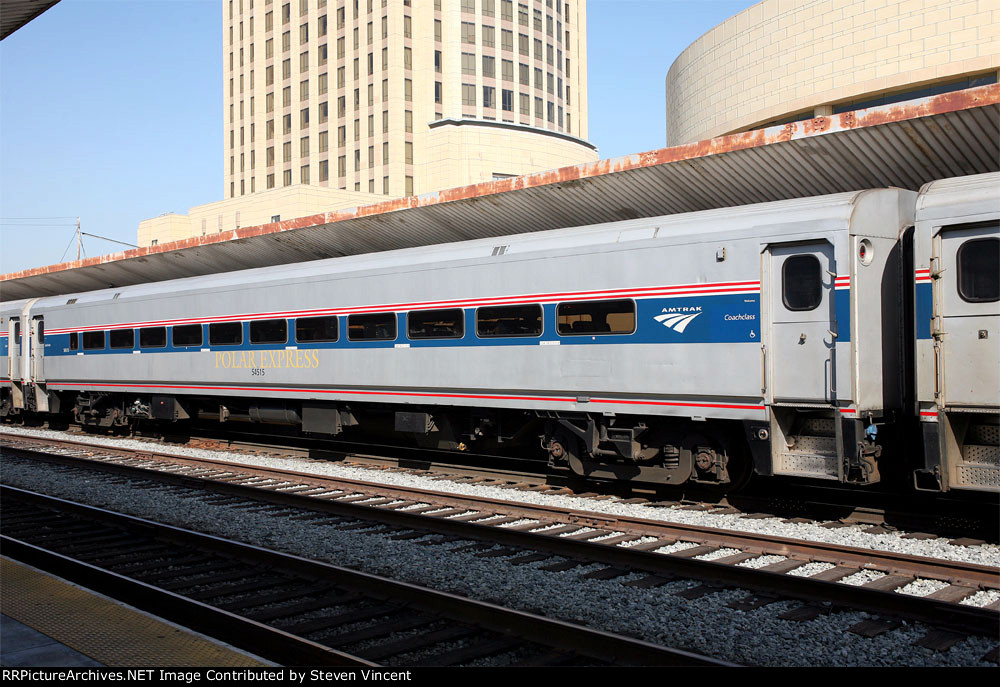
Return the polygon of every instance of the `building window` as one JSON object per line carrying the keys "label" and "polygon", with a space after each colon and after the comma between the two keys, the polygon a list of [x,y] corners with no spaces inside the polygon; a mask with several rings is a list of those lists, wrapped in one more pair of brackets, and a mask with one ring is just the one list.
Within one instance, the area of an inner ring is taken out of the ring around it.
{"label": "building window", "polygon": [[502,92],[502,110],[507,111],[513,112],[513,90],[503,89]]}
{"label": "building window", "polygon": [[495,97],[495,88],[490,86],[483,86],[483,108],[496,108]]}
{"label": "building window", "polygon": [[475,44],[475,23],[462,22],[461,27],[461,39],[462,43],[471,44]]}
{"label": "building window", "polygon": [[476,89],[475,85],[469,84],[462,84],[462,102],[463,106],[476,106]]}

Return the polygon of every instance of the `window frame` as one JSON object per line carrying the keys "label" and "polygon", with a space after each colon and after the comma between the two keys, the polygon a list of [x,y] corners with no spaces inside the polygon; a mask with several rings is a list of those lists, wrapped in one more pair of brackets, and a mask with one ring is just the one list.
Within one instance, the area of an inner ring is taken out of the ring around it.
{"label": "window frame", "polygon": [[[398,317],[394,311],[381,311],[383,312],[349,314],[347,317],[347,340],[353,342],[384,342],[397,341],[399,337]],[[350,333],[351,325],[351,319],[358,317],[370,317],[378,315],[387,315],[391,316],[393,327],[393,336],[390,338],[353,338]]]}
{"label": "window frame", "polygon": [[956,276],[956,290],[959,297],[964,301],[968,303],[991,303],[1000,301],[1000,294],[992,298],[981,298],[967,295],[963,287],[963,274],[966,270],[963,269],[963,261],[962,263],[963,252],[970,244],[986,242],[992,242],[998,246],[998,250],[1000,250],[1000,237],[986,236],[968,238],[959,245],[955,254]]}
{"label": "window frame", "polygon": [[[97,331],[88,331],[82,332],[81,342],[82,350],[86,351],[88,350],[92,351],[107,350],[107,330],[99,330]],[[99,346],[88,345],[87,339],[95,335],[100,335],[101,339],[101,345]]]}
{"label": "window frame", "polygon": [[[544,307],[540,304],[529,303],[527,304],[516,304],[502,305],[480,306],[475,309],[475,326],[476,337],[480,339],[513,338],[538,338],[544,335],[545,329]],[[529,307],[534,307],[538,309],[539,317],[539,330],[537,334],[506,334],[484,335],[480,333],[480,310],[492,308],[499,309],[527,308]]]}
{"label": "window frame", "polygon": [[[631,298],[617,299],[601,299],[569,301],[563,301],[556,304],[555,314],[556,334],[561,337],[564,336],[628,336],[636,333],[638,324],[638,310],[636,300]],[[633,320],[631,331],[587,332],[565,332],[561,331],[559,321],[560,315],[559,311],[561,307],[565,305],[582,304],[596,304],[599,303],[630,303]]]}
{"label": "window frame", "polygon": [[[205,342],[205,333],[203,324],[188,324],[186,325],[172,325],[170,333],[170,346],[177,348],[189,348],[196,347],[201,348]],[[197,344],[193,343],[189,344],[178,344],[175,339],[177,328],[197,328],[199,332],[199,339]]]}
{"label": "window frame", "polygon": [[[283,345],[289,343],[288,330],[288,320],[285,318],[268,318],[270,319],[252,320],[249,323],[249,343],[256,346],[263,345]],[[275,323],[280,321],[284,326],[284,337],[280,340],[269,340],[263,341],[259,340],[255,340],[254,333],[255,325],[259,327],[266,323]]]}
{"label": "window frame", "polygon": [[[241,346],[244,340],[243,327],[243,321],[223,321],[221,322],[214,322],[208,323],[209,333],[209,346],[214,347],[218,346],[223,347],[230,347]],[[212,335],[212,328],[217,325],[223,326],[239,325],[240,336],[238,341],[234,343],[214,343]]]}
{"label": "window frame", "polygon": [[[456,340],[463,339],[466,333],[465,318],[465,310],[462,308],[435,308],[433,309],[427,309],[413,310],[406,313],[406,338],[413,341],[436,340]],[[457,322],[460,327],[460,331],[457,335],[439,336],[413,336],[411,329],[411,317],[416,314],[437,313],[450,313],[455,311],[458,315]]]}
{"label": "window frame", "polygon": [[[326,315],[324,316],[300,317],[295,319],[295,340],[296,344],[303,343],[309,344],[316,343],[334,343],[339,341],[340,325],[340,318],[336,315]],[[299,338],[299,322],[320,320],[323,319],[328,319],[333,321],[336,325],[336,332],[333,339],[319,339],[303,340]]]}
{"label": "window frame", "polygon": [[[168,343],[167,327],[163,326],[158,327],[147,327],[139,328],[138,347],[140,350],[145,349],[155,349],[166,348]],[[143,345],[143,332],[150,332],[155,330],[162,330],[163,334],[163,343],[160,345]]]}
{"label": "window frame", "polygon": [[[818,256],[812,253],[796,253],[798,254],[788,256],[782,261],[781,274],[781,289],[782,303],[786,310],[793,312],[810,312],[815,310],[821,306],[823,301],[823,266]],[[815,265],[816,269],[818,298],[813,306],[794,306],[790,304],[788,299],[787,276],[787,270],[789,263],[800,258],[810,259]]]}

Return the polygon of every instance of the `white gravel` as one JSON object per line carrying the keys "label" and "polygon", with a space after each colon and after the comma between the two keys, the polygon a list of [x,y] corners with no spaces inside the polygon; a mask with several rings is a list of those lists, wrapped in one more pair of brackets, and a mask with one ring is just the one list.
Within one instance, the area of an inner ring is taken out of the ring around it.
{"label": "white gravel", "polygon": [[918,596],[925,596],[939,590],[949,586],[949,584],[945,582],[937,580],[921,579],[917,579],[912,582],[895,590],[897,593]]}
{"label": "white gravel", "polygon": [[681,599],[676,592],[701,584],[691,580],[678,580],[650,590],[623,584],[645,576],[637,573],[606,581],[582,578],[583,574],[602,565],[581,566],[558,574],[539,570],[553,560],[514,566],[504,559],[477,558],[474,551],[461,551],[463,541],[427,547],[391,538],[391,533],[339,529],[334,525],[318,525],[209,502],[216,497],[174,488],[136,489],[114,483],[118,479],[94,474],[81,481],[78,473],[62,467],[47,468],[43,475],[27,461],[3,459],[3,482],[47,493],[285,551],[474,598],[500,599],[512,607],[585,623],[591,627],[633,635],[651,641],[717,656],[736,663],[775,666],[991,666],[980,659],[995,646],[996,638],[968,637],[941,653],[913,645],[928,629],[908,623],[873,638],[864,638],[847,630],[868,616],[858,612],[832,612],[806,622],[782,621],[776,616],[799,605],[795,602],[778,602],[747,611],[732,610],[727,605],[748,595],[746,590],[726,589],[692,600]]}
{"label": "white gravel", "polygon": [[826,571],[835,567],[833,564],[818,562],[814,562],[810,563],[807,563],[788,572],[791,575],[803,577],[809,577]]}
{"label": "white gravel", "polygon": [[887,574],[879,571],[863,570],[846,577],[838,581],[841,584],[856,586],[861,586],[885,577]]}
{"label": "white gravel", "polygon": [[780,555],[775,555],[765,555],[745,561],[739,564],[739,566],[757,569],[776,563],[782,562],[788,558]]}
{"label": "white gravel", "polygon": [[696,560],[712,561],[741,553],[742,550],[730,548],[722,548],[717,551],[700,555],[695,557]]}
{"label": "white gravel", "polygon": [[655,553],[664,554],[668,554],[693,548],[700,546],[700,544],[689,542],[679,541],[672,544],[661,547],[654,550]]}
{"label": "white gravel", "polygon": [[[345,466],[338,463],[316,459],[294,458],[278,458],[193,449],[180,446],[163,447],[157,444],[157,449],[180,455],[203,457],[222,461],[285,469],[401,486],[409,486],[459,494],[560,507],[576,511],[588,511],[780,536],[847,545],[865,549],[896,552],[1000,567],[1000,546],[993,544],[969,547],[952,545],[945,539],[904,539],[905,530],[873,535],[862,532],[862,526],[828,529],[813,523],[783,523],[780,518],[746,519],[737,514],[724,514],[620,503],[613,500],[597,500],[561,495],[551,495],[472,484],[455,483],[443,479],[384,470]],[[88,442],[149,451],[152,442],[110,437],[86,437]],[[79,435],[71,435],[61,432],[5,425],[4,430],[14,434],[45,437],[80,439]]]}
{"label": "white gravel", "polygon": [[962,604],[983,607],[987,606],[1000,600],[1000,590],[986,590],[977,592],[974,594],[961,601]]}

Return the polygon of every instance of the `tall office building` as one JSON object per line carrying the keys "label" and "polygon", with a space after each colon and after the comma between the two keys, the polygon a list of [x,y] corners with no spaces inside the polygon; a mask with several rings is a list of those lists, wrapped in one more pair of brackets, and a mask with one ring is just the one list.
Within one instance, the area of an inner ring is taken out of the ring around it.
{"label": "tall office building", "polygon": [[586,0],[275,0],[224,0],[225,198],[236,198],[267,189],[303,184],[393,196],[410,195],[597,159],[595,149],[586,142]]}
{"label": "tall office building", "polygon": [[223,0],[224,144],[224,200],[191,208],[188,215],[169,213],[139,223],[139,245],[149,245],[350,207],[597,160],[597,149],[587,141],[586,0]]}

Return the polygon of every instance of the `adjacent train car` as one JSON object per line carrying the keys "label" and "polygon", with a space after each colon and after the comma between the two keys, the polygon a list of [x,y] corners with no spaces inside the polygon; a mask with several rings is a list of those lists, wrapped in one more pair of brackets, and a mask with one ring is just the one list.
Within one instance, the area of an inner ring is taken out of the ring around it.
{"label": "adjacent train car", "polygon": [[916,209],[914,240],[914,294],[916,330],[916,393],[925,451],[925,466],[916,473],[916,487],[931,490],[966,489],[1000,491],[1000,282],[1000,174],[993,173],[927,183],[921,190]]}
{"label": "adjacent train car", "polygon": [[[304,432],[332,436],[363,430],[396,432],[422,445],[482,452],[541,444],[540,458],[584,476],[665,484],[735,484],[750,471],[870,485],[880,479],[880,468],[903,457],[883,451],[885,431],[913,413],[908,400],[913,376],[907,355],[907,230],[913,226],[918,194],[898,189],[879,189],[280,266],[56,297],[3,306],[12,373],[2,387],[6,412],[29,410],[71,413],[80,423],[101,426],[195,418],[290,425]],[[27,332],[14,345],[14,328]]]}

